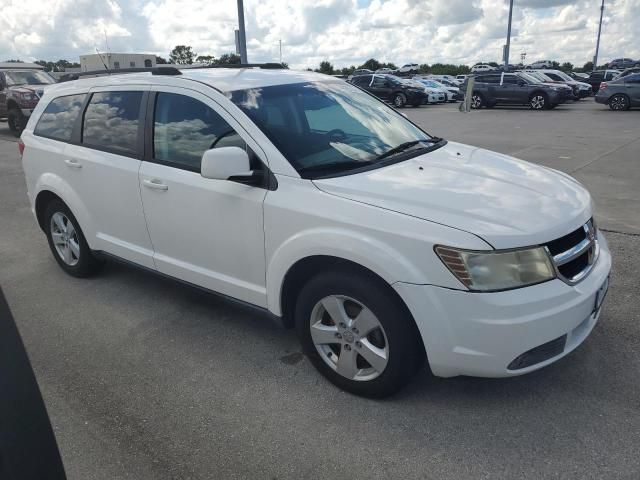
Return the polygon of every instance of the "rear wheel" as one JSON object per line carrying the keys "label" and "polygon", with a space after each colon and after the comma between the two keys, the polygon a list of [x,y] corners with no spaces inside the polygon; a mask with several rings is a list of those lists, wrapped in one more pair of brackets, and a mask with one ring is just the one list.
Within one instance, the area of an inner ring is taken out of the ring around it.
{"label": "rear wheel", "polygon": [[622,111],[630,109],[630,103],[629,99],[626,95],[622,94],[613,95],[609,101],[609,106],[611,110],[618,111]]}
{"label": "rear wheel", "polygon": [[396,93],[393,99],[393,103],[396,108],[403,108],[406,104],[407,103],[407,99],[405,95],[401,93]]}
{"label": "rear wheel", "polygon": [[406,309],[383,282],[356,273],[331,271],[319,274],[304,286],[298,298],[295,312],[297,329],[303,347],[311,362],[326,378],[339,387],[354,394],[370,397],[383,397],[393,394],[408,383],[424,361],[425,357],[413,319]]}
{"label": "rear wheel", "polygon": [[20,109],[16,108],[13,108],[8,111],[8,120],[7,118],[9,128],[14,134],[14,135],[19,137],[26,125],[26,120]]}
{"label": "rear wheel", "polygon": [[471,104],[471,108],[476,109],[480,109],[484,104],[484,100],[482,96],[478,93],[473,93],[472,95]]}
{"label": "rear wheel", "polygon": [[44,213],[44,226],[50,248],[56,261],[65,272],[76,277],[86,277],[96,272],[102,264],[93,255],[75,218],[67,206],[61,200],[53,200],[47,206]]}

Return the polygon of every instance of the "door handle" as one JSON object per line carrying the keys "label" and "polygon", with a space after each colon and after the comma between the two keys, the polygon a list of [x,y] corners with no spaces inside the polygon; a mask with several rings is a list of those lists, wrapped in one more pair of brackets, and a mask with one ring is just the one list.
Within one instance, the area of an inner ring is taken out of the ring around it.
{"label": "door handle", "polygon": [[155,179],[150,180],[144,179],[143,181],[143,185],[148,188],[158,190],[164,191],[168,190],[168,185],[164,184],[159,180]]}
{"label": "door handle", "polygon": [[82,164],[80,164],[77,160],[67,159],[66,158],[65,163],[68,167],[78,169],[82,168]]}

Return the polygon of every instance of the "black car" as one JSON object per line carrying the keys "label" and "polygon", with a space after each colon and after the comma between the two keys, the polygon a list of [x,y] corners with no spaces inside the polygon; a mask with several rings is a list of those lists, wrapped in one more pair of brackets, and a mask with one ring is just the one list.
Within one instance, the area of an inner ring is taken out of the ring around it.
{"label": "black car", "polygon": [[426,102],[428,98],[424,88],[412,85],[404,82],[400,79],[392,75],[384,74],[375,74],[371,75],[364,75],[354,76],[349,82],[357,86],[383,100],[391,103],[397,108],[401,108],[409,104],[414,106],[418,106]]}
{"label": "black car", "polygon": [[[544,84],[526,74],[504,73],[487,73],[476,75],[472,95],[471,106],[476,109],[484,106],[490,108],[496,105],[527,105],[536,110],[553,108],[559,104],[564,102],[571,91],[570,87]],[[468,78],[460,89],[466,91]]]}
{"label": "black car", "polygon": [[617,78],[608,82],[603,82],[595,98],[595,102],[609,105],[611,110],[618,111],[627,110],[632,107],[640,107],[640,73],[636,73],[625,77]]}
{"label": "black car", "polygon": [[609,81],[615,78],[620,72],[619,70],[597,70],[590,73],[589,79],[585,81],[591,85],[594,93],[597,93],[601,83],[604,81]]}

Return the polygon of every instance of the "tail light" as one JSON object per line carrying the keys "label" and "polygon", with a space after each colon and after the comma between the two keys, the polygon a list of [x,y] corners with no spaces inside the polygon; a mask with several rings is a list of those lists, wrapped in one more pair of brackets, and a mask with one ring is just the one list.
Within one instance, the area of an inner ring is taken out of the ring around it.
{"label": "tail light", "polygon": [[22,156],[24,152],[25,146],[24,142],[20,139],[18,142],[18,147],[20,155],[21,156]]}
{"label": "tail light", "polygon": [[607,88],[608,86],[609,85],[605,82],[601,82],[600,86],[600,90],[603,90]]}

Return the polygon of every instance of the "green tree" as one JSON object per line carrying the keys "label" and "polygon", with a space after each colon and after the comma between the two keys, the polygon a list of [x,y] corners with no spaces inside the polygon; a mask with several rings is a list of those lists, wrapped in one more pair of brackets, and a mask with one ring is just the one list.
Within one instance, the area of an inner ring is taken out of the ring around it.
{"label": "green tree", "polygon": [[240,56],[234,53],[225,53],[218,58],[212,63],[219,65],[240,64],[241,60]]}
{"label": "green tree", "polygon": [[583,65],[582,70],[584,72],[591,72],[593,69],[593,63],[591,60]]}
{"label": "green tree", "polygon": [[156,55],[156,64],[168,64],[168,62],[165,58]]}
{"label": "green tree", "polygon": [[561,70],[565,72],[570,72],[574,70],[574,65],[570,62],[564,62],[560,67]]}
{"label": "green tree", "polygon": [[330,75],[334,74],[334,68],[332,64],[328,61],[325,60],[320,62],[319,66],[320,67],[314,71],[325,74]]}
{"label": "green tree", "polygon": [[368,69],[374,71],[375,71],[381,68],[383,64],[378,61],[375,59],[371,58],[358,67],[358,69]]}
{"label": "green tree", "polygon": [[192,64],[197,55],[193,50],[191,46],[179,45],[173,48],[169,55],[171,62],[175,64]]}
{"label": "green tree", "polygon": [[23,61],[19,59],[9,59],[4,61],[7,63],[23,63]]}
{"label": "green tree", "polygon": [[206,65],[210,65],[214,63],[215,57],[211,55],[200,55],[195,59],[197,63],[201,63]]}

